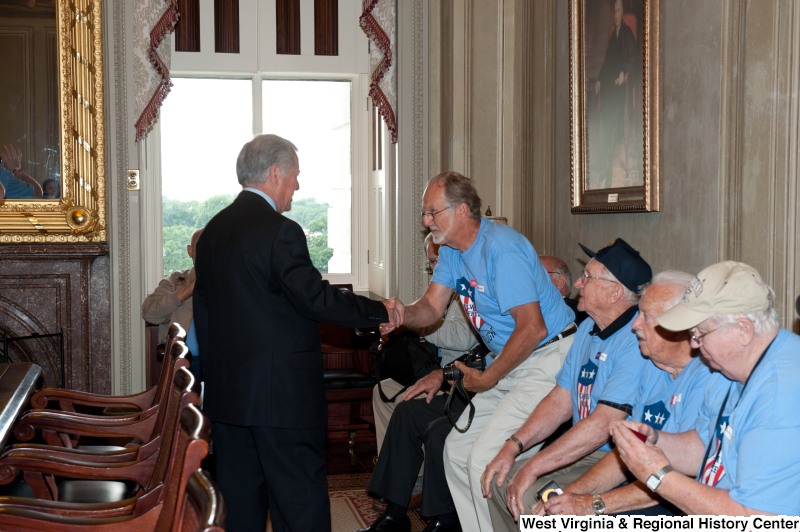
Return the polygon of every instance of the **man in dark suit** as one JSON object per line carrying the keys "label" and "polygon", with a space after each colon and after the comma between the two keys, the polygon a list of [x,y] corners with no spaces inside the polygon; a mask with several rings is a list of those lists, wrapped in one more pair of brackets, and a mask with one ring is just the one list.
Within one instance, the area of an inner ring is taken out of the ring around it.
{"label": "man in dark suit", "polygon": [[236,162],[237,178],[244,188],[235,201],[209,221],[197,245],[194,315],[205,383],[204,411],[212,421],[217,480],[228,507],[227,531],[265,531],[268,509],[271,513],[273,530],[314,531],[331,530],[324,444],[327,416],[318,321],[341,326],[373,327],[390,321],[384,304],[333,288],[311,263],[302,227],[279,213],[290,210],[293,193],[298,189],[299,164],[294,144],[276,135],[260,135],[244,146]]}

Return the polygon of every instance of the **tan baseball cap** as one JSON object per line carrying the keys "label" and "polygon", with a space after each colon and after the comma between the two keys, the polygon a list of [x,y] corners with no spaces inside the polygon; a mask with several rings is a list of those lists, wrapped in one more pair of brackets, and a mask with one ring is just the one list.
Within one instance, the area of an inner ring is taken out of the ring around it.
{"label": "tan baseball cap", "polygon": [[746,264],[732,261],[725,261],[710,266],[701,271],[690,284],[681,302],[657,317],[656,321],[664,328],[674,331],[686,330],[694,327],[716,314],[745,314],[764,310],[772,306],[771,290],[754,268]]}

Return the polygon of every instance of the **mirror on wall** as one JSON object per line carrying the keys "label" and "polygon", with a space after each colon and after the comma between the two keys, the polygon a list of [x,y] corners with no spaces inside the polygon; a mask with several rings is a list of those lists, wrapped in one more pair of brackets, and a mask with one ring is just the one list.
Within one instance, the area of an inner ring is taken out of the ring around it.
{"label": "mirror on wall", "polygon": [[0,164],[0,243],[19,242],[81,242],[106,240],[104,153],[101,0],[0,0],[0,55],[3,59],[3,82],[0,86],[0,156],[3,160]]}

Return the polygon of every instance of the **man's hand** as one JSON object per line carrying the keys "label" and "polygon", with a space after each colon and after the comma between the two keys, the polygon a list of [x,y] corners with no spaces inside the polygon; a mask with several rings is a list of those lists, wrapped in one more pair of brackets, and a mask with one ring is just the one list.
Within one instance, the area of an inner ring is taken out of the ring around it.
{"label": "man's hand", "polygon": [[[591,507],[593,500],[593,495],[578,495],[570,493],[565,493],[561,495],[551,495],[543,506],[548,515],[571,515],[580,516],[578,515],[592,516],[596,514]],[[534,510],[542,501],[533,506]]]}
{"label": "man's hand", "polygon": [[195,284],[195,280],[193,280],[183,288],[177,291],[177,294],[179,301],[184,302],[192,296]]}
{"label": "man's hand", "polygon": [[464,373],[463,384],[467,391],[475,393],[479,393],[488,390],[494,386],[495,382],[487,382],[486,375],[485,373],[473,368],[470,368],[461,362],[455,360],[454,365]]}
{"label": "man's hand", "polygon": [[517,471],[514,477],[509,483],[506,490],[507,496],[506,504],[515,521],[518,521],[520,515],[525,514],[525,508],[523,498],[528,489],[538,480],[538,477],[530,471],[530,460]]}
{"label": "man's hand", "polygon": [[423,378],[406,390],[402,397],[403,401],[407,401],[413,399],[421,393],[427,393],[426,403],[430,403],[441,387],[444,379],[443,371],[439,370],[435,370]]}
{"label": "man's hand", "polygon": [[[619,455],[629,470],[640,480],[645,482],[649,476],[670,463],[661,449],[654,445],[656,433],[647,425],[630,421],[622,421],[611,424],[611,435],[619,451]],[[643,443],[631,430],[638,431],[648,435],[647,442]],[[644,426],[648,428],[650,432],[645,432]]]}
{"label": "man's hand", "polygon": [[3,145],[3,152],[2,156],[3,160],[3,164],[8,171],[12,171],[16,168],[21,167],[22,153],[21,149],[17,150],[14,149],[13,145]]}
{"label": "man's hand", "polygon": [[496,484],[499,488],[504,483],[509,471],[513,467],[515,460],[519,453],[519,447],[514,441],[507,441],[503,446],[495,457],[490,461],[481,477],[481,485],[482,493],[485,498],[492,498],[491,485],[492,480],[497,474],[497,482]]}
{"label": "man's hand", "polygon": [[399,299],[395,297],[388,300],[383,301],[389,316],[389,323],[380,324],[379,329],[382,336],[386,335],[402,325],[405,318],[405,307]]}

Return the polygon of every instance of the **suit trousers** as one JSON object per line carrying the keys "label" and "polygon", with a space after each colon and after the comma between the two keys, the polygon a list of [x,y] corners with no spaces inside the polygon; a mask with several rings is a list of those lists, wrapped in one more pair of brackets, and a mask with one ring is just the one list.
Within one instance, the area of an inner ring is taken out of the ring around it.
{"label": "suit trousers", "polygon": [[[429,516],[437,516],[455,510],[445,479],[443,456],[444,440],[453,428],[445,410],[447,395],[436,395],[429,405],[424,398],[400,402],[394,409],[369,487],[369,492],[402,506],[407,506],[421,465],[424,459],[424,471],[421,514]],[[451,416],[457,420],[468,404],[457,394],[453,398],[451,406]]]}
{"label": "suit trousers", "polygon": [[[561,368],[574,339],[573,335],[536,350],[526,359],[504,377],[492,388],[473,397],[476,412],[472,425],[466,433],[451,432],[446,441],[444,458],[447,481],[464,531],[491,531],[492,527],[487,500],[482,495],[480,479],[488,463],[494,458],[506,441],[525,421],[539,403],[556,385],[555,377]],[[539,450],[541,443],[528,450],[522,457],[529,457]],[[458,426],[466,425],[466,414],[462,414]]]}
{"label": "suit trousers", "polygon": [[325,428],[280,428],[253,426],[238,426],[215,422],[212,426],[217,480],[228,510],[226,532],[265,532],[268,510],[271,517],[274,532],[294,531],[323,532],[331,530],[330,505],[326,475]]}
{"label": "suit trousers", "polygon": [[[538,491],[551,481],[555,481],[561,489],[577,480],[605,455],[607,451],[596,450],[583,458],[567,466],[542,476],[525,492],[523,500],[527,513],[538,500]],[[519,530],[519,525],[515,523],[512,515],[506,506],[506,489],[510,481],[528,460],[517,460],[514,466],[509,473],[503,485],[498,488],[495,481],[491,482],[492,496],[489,502],[493,530],[497,532],[515,532]]]}

